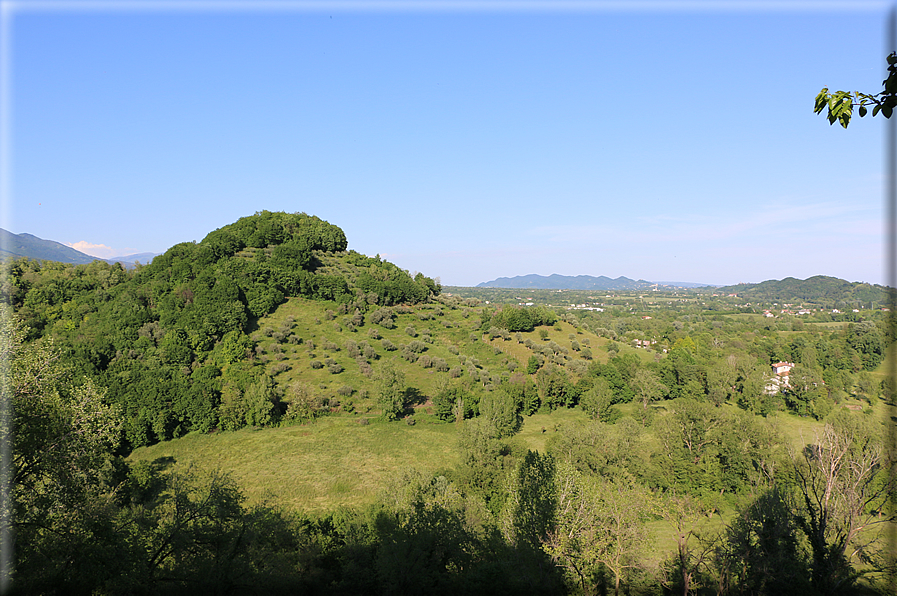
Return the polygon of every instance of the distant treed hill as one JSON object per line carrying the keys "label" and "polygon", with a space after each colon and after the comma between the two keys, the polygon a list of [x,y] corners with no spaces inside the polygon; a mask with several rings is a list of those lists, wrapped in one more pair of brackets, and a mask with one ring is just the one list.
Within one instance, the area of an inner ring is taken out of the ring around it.
{"label": "distant treed hill", "polygon": [[85,264],[93,262],[96,258],[85,254],[55,241],[45,240],[30,234],[14,234],[0,228],[0,255],[8,257],[23,257],[35,259],[77,264]]}
{"label": "distant treed hill", "polygon": [[101,259],[81,252],[55,241],[42,239],[31,234],[14,234],[0,228],[0,258],[25,258],[75,264],[87,264],[97,260],[113,263],[121,263],[127,268],[133,268],[137,262],[145,264],[151,261],[156,255],[152,253],[141,253],[117,257],[109,259]]}
{"label": "distant treed hill", "polygon": [[886,306],[888,299],[888,287],[860,282],[850,282],[838,278],[820,275],[801,280],[790,277],[780,280],[770,280],[755,284],[741,284],[718,288],[717,292],[735,294],[748,300],[768,302],[793,302],[798,301],[819,303],[827,305],[852,305],[865,307]]}

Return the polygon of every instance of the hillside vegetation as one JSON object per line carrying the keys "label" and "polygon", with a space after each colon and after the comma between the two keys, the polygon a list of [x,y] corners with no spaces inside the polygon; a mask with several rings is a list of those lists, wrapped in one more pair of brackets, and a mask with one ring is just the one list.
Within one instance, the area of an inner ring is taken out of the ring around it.
{"label": "hillside vegetation", "polygon": [[[892,520],[881,512],[892,483],[883,437],[894,388],[881,366],[892,338],[886,312],[876,308],[792,310],[698,291],[580,294],[544,290],[454,289],[448,294],[433,279],[351,251],[341,229],[310,215],[261,212],[212,232],[199,243],[181,243],[134,272],[99,262],[78,266],[19,260],[9,265],[2,287],[14,310],[5,313],[3,332],[13,398],[16,559],[15,583],[21,593],[463,593],[692,593],[696,594],[873,593],[884,588],[886,564],[880,529]],[[775,362],[794,364],[782,391],[768,390]]]}
{"label": "hillside vegetation", "polygon": [[830,308],[841,307],[864,307],[871,308],[875,305],[886,306],[889,300],[889,291],[887,287],[860,282],[850,282],[832,277],[819,275],[803,280],[788,277],[782,280],[770,280],[755,284],[742,284],[718,288],[714,291],[721,293],[736,293],[746,299],[768,302],[795,302],[808,301],[825,305]]}

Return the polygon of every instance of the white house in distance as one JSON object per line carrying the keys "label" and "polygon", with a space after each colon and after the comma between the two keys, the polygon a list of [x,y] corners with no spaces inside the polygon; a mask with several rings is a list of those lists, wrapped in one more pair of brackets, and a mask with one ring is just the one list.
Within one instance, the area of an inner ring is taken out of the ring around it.
{"label": "white house in distance", "polygon": [[772,366],[774,376],[768,379],[765,390],[767,394],[772,395],[780,392],[782,388],[786,388],[790,386],[789,381],[789,376],[790,370],[794,367],[794,363],[784,362],[776,362]]}
{"label": "white house in distance", "polygon": [[794,367],[794,363],[782,362],[777,362],[772,365],[773,373],[780,376],[788,376],[788,372]]}

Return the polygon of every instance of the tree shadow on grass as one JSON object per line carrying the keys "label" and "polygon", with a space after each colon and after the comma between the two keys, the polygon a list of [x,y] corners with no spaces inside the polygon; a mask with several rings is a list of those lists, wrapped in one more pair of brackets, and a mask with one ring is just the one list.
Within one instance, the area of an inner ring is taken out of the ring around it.
{"label": "tree shadow on grass", "polygon": [[412,387],[406,387],[404,394],[404,408],[402,414],[404,416],[410,415],[414,413],[414,407],[422,404],[426,402],[429,397],[421,393],[419,389]]}

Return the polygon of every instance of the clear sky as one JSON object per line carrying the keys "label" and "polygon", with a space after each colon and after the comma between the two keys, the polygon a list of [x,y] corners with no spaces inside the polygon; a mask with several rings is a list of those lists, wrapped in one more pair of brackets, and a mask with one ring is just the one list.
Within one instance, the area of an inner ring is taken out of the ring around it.
{"label": "clear sky", "polygon": [[307,212],[342,227],[354,251],[383,257],[410,271],[440,278],[444,285],[473,285],[502,276],[564,274],[723,284],[820,275],[884,284],[884,119],[856,118],[847,131],[812,113],[813,99],[822,87],[879,92],[885,73],[887,3],[763,2],[540,3],[514,2],[305,3],[149,2],[11,2],[3,1],[3,228],[69,244],[100,257],[161,251],[262,210]]}

